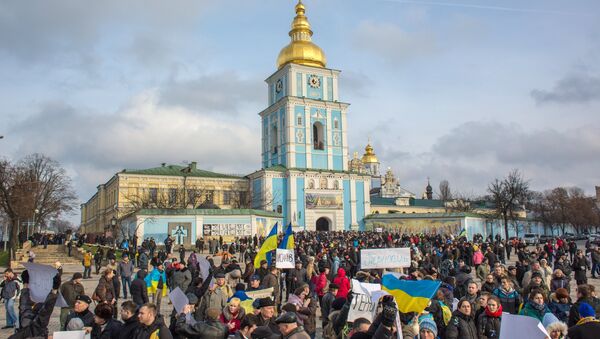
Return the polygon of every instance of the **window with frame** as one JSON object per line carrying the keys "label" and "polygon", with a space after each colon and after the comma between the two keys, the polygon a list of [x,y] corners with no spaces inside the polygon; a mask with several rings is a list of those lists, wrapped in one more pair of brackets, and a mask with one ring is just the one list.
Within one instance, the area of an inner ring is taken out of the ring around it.
{"label": "window with frame", "polygon": [[169,205],[175,205],[177,202],[177,189],[175,188],[170,188],[169,190],[168,199]]}
{"label": "window with frame", "polygon": [[156,188],[149,188],[149,201],[152,203],[157,203],[158,195],[158,189]]}
{"label": "window with frame", "polygon": [[297,116],[297,124],[298,126],[302,126],[302,118],[301,116]]}
{"label": "window with frame", "polygon": [[313,125],[313,148],[316,150],[323,150],[324,148],[324,136],[323,125],[322,123],[317,121]]}

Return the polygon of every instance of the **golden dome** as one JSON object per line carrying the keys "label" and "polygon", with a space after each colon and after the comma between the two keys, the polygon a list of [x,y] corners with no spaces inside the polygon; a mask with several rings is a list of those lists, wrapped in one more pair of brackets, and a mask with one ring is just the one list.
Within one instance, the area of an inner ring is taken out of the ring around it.
{"label": "golden dome", "polygon": [[310,28],[310,25],[305,14],[305,8],[303,3],[299,1],[295,8],[296,12],[296,16],[293,20],[289,34],[291,38],[291,42],[281,50],[277,59],[277,65],[278,69],[289,63],[292,63],[322,68],[326,66],[326,58],[323,50],[311,41],[313,33]]}
{"label": "golden dome", "polygon": [[378,159],[376,155],[373,151],[373,147],[369,144],[367,144],[367,146],[365,148],[365,152],[361,159],[363,164],[374,163],[379,163]]}

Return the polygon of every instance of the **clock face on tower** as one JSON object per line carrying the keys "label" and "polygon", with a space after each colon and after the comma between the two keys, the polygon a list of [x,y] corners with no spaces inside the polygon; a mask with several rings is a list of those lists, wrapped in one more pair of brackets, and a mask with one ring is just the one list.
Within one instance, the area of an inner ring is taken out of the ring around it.
{"label": "clock face on tower", "polygon": [[313,88],[319,88],[321,84],[320,81],[319,77],[315,75],[311,75],[309,78],[309,85]]}
{"label": "clock face on tower", "polygon": [[282,90],[283,84],[281,79],[278,79],[275,86],[276,93],[280,93]]}

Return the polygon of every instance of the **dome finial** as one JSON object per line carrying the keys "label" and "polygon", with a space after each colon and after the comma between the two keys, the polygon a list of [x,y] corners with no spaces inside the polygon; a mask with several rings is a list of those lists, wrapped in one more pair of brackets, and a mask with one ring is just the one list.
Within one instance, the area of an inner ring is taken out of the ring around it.
{"label": "dome finial", "polygon": [[289,63],[293,63],[316,67],[325,67],[326,63],[326,58],[324,52],[316,44],[312,43],[311,38],[313,34],[310,24],[305,14],[305,7],[301,0],[300,0],[295,7],[296,16],[293,20],[289,34],[292,42],[282,49],[278,57],[277,63],[278,69]]}

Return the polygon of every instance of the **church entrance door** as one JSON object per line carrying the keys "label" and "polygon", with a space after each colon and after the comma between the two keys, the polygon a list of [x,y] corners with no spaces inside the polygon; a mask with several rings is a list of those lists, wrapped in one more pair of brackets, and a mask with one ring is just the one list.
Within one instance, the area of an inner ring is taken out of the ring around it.
{"label": "church entrance door", "polygon": [[325,231],[329,231],[330,229],[330,223],[328,219],[324,217],[320,217],[322,218],[317,219],[316,224],[316,231],[322,232]]}

